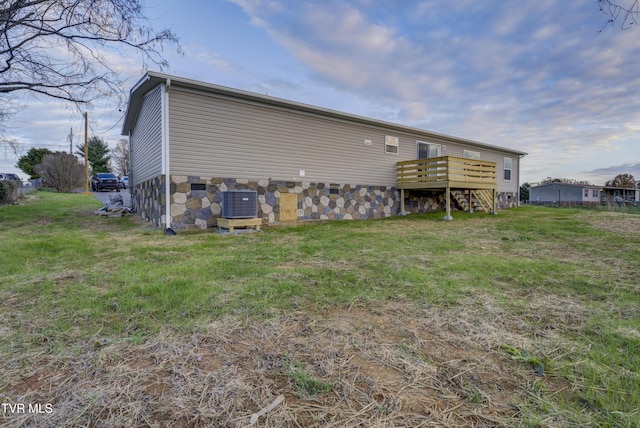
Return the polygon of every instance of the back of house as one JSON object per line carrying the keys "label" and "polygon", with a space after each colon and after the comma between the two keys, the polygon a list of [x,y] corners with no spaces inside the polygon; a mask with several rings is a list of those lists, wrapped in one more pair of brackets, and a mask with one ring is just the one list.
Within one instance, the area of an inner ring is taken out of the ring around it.
{"label": "back of house", "polygon": [[[223,192],[232,190],[255,190],[257,215],[265,224],[306,219],[369,219],[401,214],[445,209],[447,199],[459,208],[471,209],[471,202],[492,197],[492,208],[516,206],[519,192],[520,160],[526,153],[327,109],[150,71],[132,90],[122,132],[130,138],[131,173],[129,177],[133,207],[144,218],[159,226],[180,230],[215,226],[222,213]],[[436,186],[434,176],[460,184],[459,177],[473,182],[475,171],[481,171],[489,185],[482,186],[494,193],[471,192],[478,186],[471,184],[458,189]],[[398,183],[399,162],[428,159],[430,162],[415,163],[413,180],[426,183],[404,187]],[[464,208],[463,200],[468,197],[469,206]],[[454,191],[462,195],[457,203]]]}

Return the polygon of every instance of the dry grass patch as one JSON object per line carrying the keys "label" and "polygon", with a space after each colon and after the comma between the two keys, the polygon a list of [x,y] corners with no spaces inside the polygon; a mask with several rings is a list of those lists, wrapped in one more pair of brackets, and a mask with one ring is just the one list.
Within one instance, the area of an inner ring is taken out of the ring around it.
{"label": "dry grass patch", "polygon": [[592,227],[599,230],[625,235],[636,235],[640,234],[640,215],[636,215],[618,212],[598,212],[594,213],[589,211],[580,214],[576,217],[587,223]]}
{"label": "dry grass patch", "polygon": [[[328,426],[342,427],[421,426],[509,426],[519,419],[519,405],[536,382],[553,391],[568,387],[550,373],[539,379],[531,369],[510,359],[499,347],[505,342],[532,350],[542,349],[557,337],[534,336],[524,321],[507,314],[489,296],[479,295],[455,308],[430,307],[403,300],[372,304],[359,303],[347,308],[332,308],[325,313],[294,313],[259,322],[227,317],[183,337],[165,330],[137,346],[127,339],[114,342],[91,339],[55,356],[34,350],[5,362],[2,386],[7,401],[18,403],[52,403],[54,411],[48,415],[4,415],[3,426],[16,427],[31,423],[35,426],[93,426],[98,420],[100,426],[192,426],[247,427],[252,416],[283,395],[284,399],[259,417],[258,427],[291,427]],[[291,369],[293,361],[299,373],[326,388],[304,392]],[[539,308],[549,307],[543,301],[534,303]],[[576,306],[576,317],[584,316],[582,310]],[[29,369],[24,369],[25,359],[29,359]]]}

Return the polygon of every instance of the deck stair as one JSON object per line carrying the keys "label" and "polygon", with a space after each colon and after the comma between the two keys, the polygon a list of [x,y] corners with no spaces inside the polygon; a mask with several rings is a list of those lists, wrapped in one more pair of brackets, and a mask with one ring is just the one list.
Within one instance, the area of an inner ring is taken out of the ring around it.
{"label": "deck stair", "polygon": [[[457,189],[452,189],[450,193],[453,199],[460,208],[465,211],[480,212],[484,212],[489,213],[493,211],[492,194],[491,190],[478,189],[469,191]],[[470,194],[470,200],[468,199]]]}
{"label": "deck stair", "polygon": [[493,211],[493,199],[491,190],[481,189],[476,190],[471,190],[471,198],[474,206],[474,210],[489,213]]}
{"label": "deck stair", "polygon": [[460,190],[455,189],[450,192],[453,199],[458,205],[461,209],[465,211],[469,211],[470,206],[465,194]]}

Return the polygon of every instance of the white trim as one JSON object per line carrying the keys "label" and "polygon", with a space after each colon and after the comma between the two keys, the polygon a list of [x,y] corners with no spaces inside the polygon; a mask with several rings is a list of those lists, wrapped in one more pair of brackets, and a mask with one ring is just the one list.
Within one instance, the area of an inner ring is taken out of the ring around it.
{"label": "white trim", "polygon": [[[506,181],[511,182],[513,179],[513,158],[509,157],[503,157],[503,180]],[[509,170],[510,172],[510,178],[508,179],[505,178],[505,171],[506,171]],[[511,165],[508,169],[507,167],[507,160],[509,160],[511,164]]]}
{"label": "white trim", "polygon": [[162,146],[162,173],[165,177],[165,226],[167,229],[171,227],[171,208],[170,185],[170,167],[169,144],[169,97],[168,90],[171,84],[171,80],[167,79],[165,83],[161,85],[161,106]]}
{"label": "white trim", "polygon": [[147,74],[141,80],[136,83],[130,91],[130,94],[134,93],[135,91],[148,81],[150,80],[151,76]]}
{"label": "white trim", "polygon": [[129,183],[129,192],[131,192],[131,186],[133,182],[131,179],[132,178],[131,157],[131,146],[132,148],[131,141],[131,137],[132,133],[133,132],[129,131],[127,136],[128,138],[128,152],[129,150],[128,157],[128,166],[127,164],[128,170],[128,175],[130,180]]}
{"label": "white trim", "polygon": [[[385,135],[385,144],[384,148],[385,154],[389,154],[398,155],[399,153],[399,137],[395,136],[393,136]],[[394,151],[390,151],[389,152],[388,147],[395,147],[395,153]]]}

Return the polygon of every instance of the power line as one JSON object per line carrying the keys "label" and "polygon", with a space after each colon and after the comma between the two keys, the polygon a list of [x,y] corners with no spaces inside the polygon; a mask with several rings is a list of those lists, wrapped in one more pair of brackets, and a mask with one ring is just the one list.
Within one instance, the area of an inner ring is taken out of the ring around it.
{"label": "power line", "polygon": [[111,131],[122,121],[124,117],[124,112],[121,117],[115,122],[113,126],[112,126],[108,129],[104,131],[95,131],[92,125],[90,123],[91,132],[94,134],[105,134]]}

